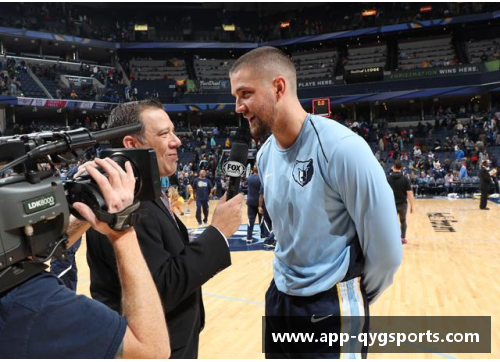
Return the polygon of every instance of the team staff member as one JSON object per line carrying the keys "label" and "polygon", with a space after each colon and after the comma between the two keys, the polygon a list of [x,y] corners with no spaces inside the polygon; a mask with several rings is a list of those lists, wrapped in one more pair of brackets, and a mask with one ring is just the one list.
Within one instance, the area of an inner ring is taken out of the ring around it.
{"label": "team staff member", "polygon": [[[226,238],[233,234],[241,223],[241,209],[243,197],[239,195],[226,202],[223,198],[214,212],[211,225],[195,240],[190,243],[186,227],[171,211],[168,199],[165,194],[161,199],[141,203],[141,209],[148,213],[147,217],[142,218],[135,226],[140,246],[150,270],[162,301],[171,337],[172,358],[196,358],[198,354],[199,334],[203,327],[205,319],[201,289],[202,285],[220,271],[228,267],[232,263]],[[143,127],[138,134],[128,135],[114,143],[112,147],[141,148],[153,148],[156,153],[160,176],[170,176],[177,171],[177,149],[181,143],[174,132],[174,126],[160,102],[152,100],[121,104],[110,113],[109,128],[125,125],[141,123]],[[87,235],[87,254],[91,275],[91,291],[92,297],[120,312],[125,309],[121,302],[122,291],[118,282],[119,277],[113,252],[106,238],[90,231]]]}
{"label": "team staff member", "polygon": [[196,207],[196,218],[199,226],[202,226],[202,222],[201,213],[203,209],[203,222],[206,226],[207,222],[209,213],[209,200],[212,195],[213,188],[213,184],[210,180],[206,178],[206,170],[201,170],[198,178],[193,181],[193,189],[195,193]]}
{"label": "team staff member", "polygon": [[[256,138],[264,138],[268,133],[272,134],[259,151],[257,161],[267,207],[272,220],[276,241],[274,264],[274,279],[266,294],[266,317],[281,316],[309,316],[312,323],[318,322],[317,316],[368,315],[368,307],[392,282],[393,276],[401,262],[402,252],[393,195],[383,172],[366,142],[347,128],[329,119],[309,114],[303,109],[297,95],[297,80],[295,67],[289,57],[276,48],[262,47],[253,50],[239,58],[230,69],[231,90],[236,99],[236,112],[242,114],[249,122],[251,133]],[[292,351],[273,341],[270,334],[278,328],[286,333],[286,328],[277,319],[269,318],[266,322],[266,345],[275,353],[267,357],[340,357],[339,346],[325,347],[312,354],[288,354]],[[326,322],[315,324],[326,332],[333,332],[340,327]],[[324,330],[326,324],[332,330]]]}
{"label": "team staff member", "polygon": [[258,175],[258,170],[257,165],[253,165],[252,175],[248,176],[247,182],[248,186],[247,203],[247,208],[248,224],[246,242],[251,244],[253,241],[253,232],[255,221],[257,215],[259,216],[260,234],[261,238],[265,237],[264,231],[264,227],[262,224],[263,220],[261,220],[263,217],[261,213],[259,213],[259,193],[261,188],[261,184],[260,179]]}
{"label": "team staff member", "polygon": [[[134,229],[130,228],[123,231],[113,230],[106,224],[99,221],[89,207],[80,203],[75,203],[74,207],[89,223],[85,223],[75,220],[69,227],[70,245],[76,241],[89,226],[106,236],[110,242],[110,247],[116,252],[119,277],[118,282],[123,291],[123,316],[96,301],[74,293],[52,274],[43,272],[15,287],[0,294],[0,358],[40,358],[44,359],[63,358],[168,358],[170,353],[168,333],[159,296],[141,252]],[[108,206],[108,212],[117,213],[133,203],[135,180],[130,163],[126,164],[126,173],[113,161],[96,159],[95,164],[103,169],[109,176],[109,180],[91,165],[85,167],[97,183]]]}
{"label": "team staff member", "polygon": [[481,193],[480,202],[480,210],[490,210],[487,206],[488,199],[488,195],[490,188],[492,184],[492,180],[489,169],[489,163],[487,159],[482,162],[482,166],[479,172],[480,184]]}
{"label": "team staff member", "polygon": [[392,168],[392,173],[387,177],[388,182],[392,189],[394,194],[397,212],[400,220],[401,236],[401,243],[406,245],[407,241],[406,236],[407,224],[406,220],[408,208],[408,200],[410,203],[410,213],[414,213],[414,204],[415,202],[410,180],[402,174],[402,163],[400,160],[396,160]]}

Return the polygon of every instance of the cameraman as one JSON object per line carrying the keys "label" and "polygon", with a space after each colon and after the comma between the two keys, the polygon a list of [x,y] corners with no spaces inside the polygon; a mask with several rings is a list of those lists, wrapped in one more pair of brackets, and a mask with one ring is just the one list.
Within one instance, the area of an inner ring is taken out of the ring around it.
{"label": "cameraman", "polygon": [[[122,231],[113,230],[106,224],[99,221],[89,207],[81,203],[74,203],[74,207],[89,223],[72,220],[68,231],[70,238],[68,248],[90,226],[107,237],[112,245],[117,258],[117,262],[123,294],[123,317],[100,303],[84,296],[79,296],[65,287],[61,281],[47,272],[43,272],[9,290],[0,294],[0,358],[147,358],[168,358],[170,354],[169,337],[159,297],[152,279],[139,247],[135,231],[132,227]],[[111,159],[96,159],[94,164],[86,166],[87,171],[97,183],[108,206],[108,212],[113,213],[119,212],[133,203],[135,180],[131,165],[127,162],[125,172]],[[109,176],[109,180],[96,169],[95,165],[101,167]]]}

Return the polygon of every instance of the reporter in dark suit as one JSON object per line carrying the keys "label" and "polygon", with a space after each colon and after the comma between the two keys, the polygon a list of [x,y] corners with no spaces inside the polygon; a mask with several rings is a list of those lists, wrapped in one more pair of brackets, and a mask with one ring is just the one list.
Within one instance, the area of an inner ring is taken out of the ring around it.
{"label": "reporter in dark suit", "polygon": [[[141,208],[148,210],[148,216],[142,219],[135,227],[142,252],[151,272],[162,301],[170,333],[172,358],[197,358],[198,354],[199,334],[204,325],[204,311],[201,290],[202,285],[220,271],[232,264],[226,237],[232,236],[241,223],[242,194],[226,202],[224,197],[215,210],[211,225],[194,241],[190,243],[185,225],[168,209],[168,198],[163,197],[153,201],[141,203]],[[122,104],[113,110],[109,119],[109,128],[142,122],[143,128],[140,134],[126,136],[112,147],[141,148],[153,148],[156,152],[160,172],[160,176],[170,176],[177,171],[177,148],[182,144],[174,132],[174,126],[160,103],[155,101],[147,100]],[[121,313],[121,293],[114,254],[111,246],[105,237],[91,231],[87,235],[87,257],[91,274],[91,296]]]}

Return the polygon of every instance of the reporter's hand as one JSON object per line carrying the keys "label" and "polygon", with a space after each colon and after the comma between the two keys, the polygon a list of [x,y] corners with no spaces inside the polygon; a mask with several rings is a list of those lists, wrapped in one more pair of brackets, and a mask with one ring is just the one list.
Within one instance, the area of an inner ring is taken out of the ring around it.
{"label": "reporter's hand", "polygon": [[238,229],[241,224],[242,220],[242,213],[243,195],[239,194],[234,197],[230,200],[226,201],[227,194],[225,194],[220,200],[214,212],[212,219],[212,226],[216,227],[223,234],[228,238],[234,234]]}
{"label": "reporter's hand", "polygon": [[[95,159],[93,164],[88,162],[85,167],[90,176],[96,181],[107,204],[109,213],[116,213],[121,211],[132,204],[134,199],[135,179],[133,171],[130,162],[125,163],[126,172],[113,160],[107,158],[105,159]],[[73,207],[90,223],[92,228],[107,236],[112,241],[122,235],[125,231],[120,232],[112,229],[105,223],[98,220],[93,211],[87,205],[78,202],[73,204]],[[98,165],[108,174],[108,178],[96,169]]]}

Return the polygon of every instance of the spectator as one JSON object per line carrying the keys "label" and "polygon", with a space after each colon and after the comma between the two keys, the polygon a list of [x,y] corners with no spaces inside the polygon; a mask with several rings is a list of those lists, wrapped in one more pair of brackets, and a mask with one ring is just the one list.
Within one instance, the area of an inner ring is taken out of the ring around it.
{"label": "spectator", "polygon": [[467,162],[466,161],[462,161],[462,163],[459,174],[459,179],[462,180],[468,177],[467,164]]}

